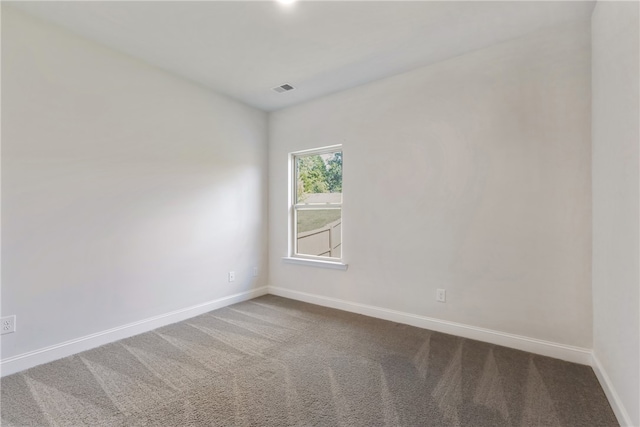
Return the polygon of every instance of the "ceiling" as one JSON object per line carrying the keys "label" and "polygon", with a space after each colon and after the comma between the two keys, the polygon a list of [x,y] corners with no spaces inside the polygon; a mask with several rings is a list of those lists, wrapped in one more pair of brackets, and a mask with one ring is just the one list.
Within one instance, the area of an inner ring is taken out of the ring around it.
{"label": "ceiling", "polygon": [[[47,1],[43,2],[11,2],[14,6],[30,14],[63,26],[85,37],[136,57],[260,109],[272,111],[436,62],[567,21],[589,19],[595,3],[578,1],[497,2],[419,1],[304,1],[287,6],[271,1],[211,1],[71,2]],[[286,82],[293,85],[296,90],[278,94],[271,89]]]}

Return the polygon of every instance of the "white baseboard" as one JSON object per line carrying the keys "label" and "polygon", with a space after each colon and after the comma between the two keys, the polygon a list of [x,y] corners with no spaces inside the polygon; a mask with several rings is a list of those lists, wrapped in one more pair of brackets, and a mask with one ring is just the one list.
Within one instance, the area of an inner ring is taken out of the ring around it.
{"label": "white baseboard", "polygon": [[592,367],[606,395],[620,425],[624,427],[633,427],[630,417],[619,397],[608,375],[596,355],[592,352]]}
{"label": "white baseboard", "polygon": [[591,350],[527,337],[453,322],[436,319],[404,312],[327,297],[273,286],[268,286],[268,293],[279,296],[364,315],[458,336],[499,345],[585,365],[591,365]]}
{"label": "white baseboard", "polygon": [[146,319],[58,344],[4,359],[0,361],[0,370],[1,376],[9,375],[41,364],[46,363],[84,351],[125,338],[129,337],[190,318],[220,308],[267,294],[267,286],[259,288],[239,293]]}

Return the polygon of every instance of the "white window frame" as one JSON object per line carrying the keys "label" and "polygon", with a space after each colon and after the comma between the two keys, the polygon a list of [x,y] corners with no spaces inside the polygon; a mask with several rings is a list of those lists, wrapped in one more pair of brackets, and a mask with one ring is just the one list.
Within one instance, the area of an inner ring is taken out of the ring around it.
{"label": "white window frame", "polygon": [[[342,223],[340,228],[341,236],[341,257],[316,256],[297,253],[297,212],[303,210],[340,209],[341,213],[341,220],[343,212],[342,203],[296,203],[297,197],[297,184],[296,161],[298,157],[327,154],[338,151],[344,152],[341,144],[334,145],[289,153],[289,172],[288,181],[289,185],[288,198],[288,256],[283,259],[290,263],[346,270],[347,266],[344,262],[344,246],[342,240]],[[343,188],[343,198],[344,196],[344,186]]]}

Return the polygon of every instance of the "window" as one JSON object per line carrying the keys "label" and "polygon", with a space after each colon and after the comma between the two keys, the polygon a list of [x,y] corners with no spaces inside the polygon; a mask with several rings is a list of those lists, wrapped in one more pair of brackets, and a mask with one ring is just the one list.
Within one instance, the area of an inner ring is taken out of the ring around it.
{"label": "window", "polygon": [[290,225],[291,235],[289,256],[293,258],[334,262],[340,262],[342,258],[342,173],[343,159],[341,145],[293,153],[290,156],[291,177],[290,182]]}

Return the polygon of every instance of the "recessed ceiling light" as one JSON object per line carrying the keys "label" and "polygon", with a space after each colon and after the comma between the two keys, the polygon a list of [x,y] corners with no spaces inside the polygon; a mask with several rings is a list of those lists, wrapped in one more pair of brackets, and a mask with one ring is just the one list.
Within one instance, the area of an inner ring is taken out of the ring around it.
{"label": "recessed ceiling light", "polygon": [[296,2],[298,0],[277,0],[278,3],[285,5],[290,5]]}

